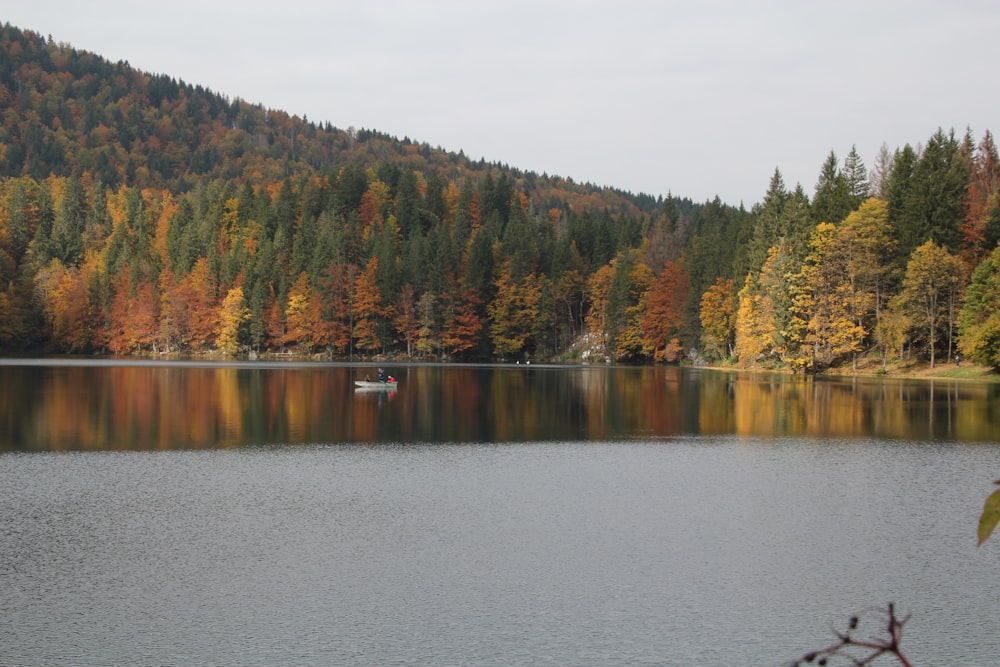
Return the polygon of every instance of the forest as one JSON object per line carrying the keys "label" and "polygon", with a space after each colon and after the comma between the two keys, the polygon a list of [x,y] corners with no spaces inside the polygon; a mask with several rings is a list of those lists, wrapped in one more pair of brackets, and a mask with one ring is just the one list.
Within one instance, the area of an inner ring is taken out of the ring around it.
{"label": "forest", "polygon": [[143,72],[5,23],[0,33],[0,346],[6,353],[288,355],[341,359],[395,358],[408,360],[715,363],[816,372],[835,366],[882,365],[904,358],[933,363],[960,357],[1000,369],[1000,162],[992,133],[937,129],[923,142],[879,151],[868,168],[855,148],[819,159],[815,188],[788,187],[776,168],[761,202],[749,208],[628,192],[492,163],[370,130],[338,129],[170,78]]}

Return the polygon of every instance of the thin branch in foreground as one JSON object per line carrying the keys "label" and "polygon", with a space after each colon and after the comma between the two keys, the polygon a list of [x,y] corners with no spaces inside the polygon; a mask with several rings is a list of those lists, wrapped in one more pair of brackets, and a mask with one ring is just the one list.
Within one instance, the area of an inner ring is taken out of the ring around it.
{"label": "thin branch in foreground", "polygon": [[882,630],[885,634],[872,638],[859,638],[853,635],[858,629],[861,620],[857,615],[850,618],[847,631],[842,632],[834,631],[839,641],[831,646],[806,654],[801,658],[789,664],[793,667],[799,667],[806,664],[828,665],[831,658],[843,659],[856,667],[863,667],[871,664],[878,658],[884,655],[892,655],[902,667],[913,667],[902,652],[900,646],[902,639],[903,627],[911,616],[897,617],[894,603],[890,602],[885,610],[879,610],[882,620]]}

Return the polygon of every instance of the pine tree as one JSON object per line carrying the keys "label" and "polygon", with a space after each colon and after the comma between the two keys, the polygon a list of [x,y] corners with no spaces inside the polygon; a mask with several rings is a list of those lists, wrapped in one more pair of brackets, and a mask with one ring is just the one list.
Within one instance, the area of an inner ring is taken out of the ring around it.
{"label": "pine tree", "polygon": [[767,258],[768,251],[781,237],[781,218],[785,205],[789,198],[789,194],[785,187],[780,171],[776,168],[771,178],[768,190],[762,202],[754,211],[754,218],[751,235],[743,251],[746,256],[745,262],[738,259],[737,263],[748,273],[755,273],[760,270]]}
{"label": "pine tree", "polygon": [[869,197],[869,176],[861,158],[857,151],[856,146],[853,145],[844,162],[843,176],[845,180],[852,210],[856,210],[860,204]]}
{"label": "pine tree", "polygon": [[906,144],[903,148],[896,151],[893,156],[892,165],[885,186],[889,215],[894,227],[894,236],[899,242],[895,259],[897,265],[902,269],[910,257],[914,249],[927,239],[921,239],[921,234],[914,227],[914,221],[908,219],[908,202],[912,200],[910,193],[914,186],[914,172],[919,156],[912,146]]}
{"label": "pine tree", "polygon": [[852,209],[850,186],[846,177],[839,169],[839,163],[835,154],[832,150],[823,164],[816,187],[816,193],[812,203],[812,218],[815,223],[827,222],[836,223],[841,221]]}
{"label": "pine tree", "polygon": [[953,133],[947,135],[939,129],[929,140],[922,154],[914,166],[910,184],[905,193],[896,221],[899,226],[901,244],[900,251],[908,254],[929,239],[953,252],[957,252],[960,246],[960,231],[964,219],[966,190],[969,182],[969,165],[959,152],[960,146]]}
{"label": "pine tree", "polygon": [[83,246],[83,233],[86,225],[87,205],[85,192],[79,177],[75,175],[68,179],[64,193],[55,215],[51,236],[51,251],[53,256],[68,266],[76,264],[81,257]]}

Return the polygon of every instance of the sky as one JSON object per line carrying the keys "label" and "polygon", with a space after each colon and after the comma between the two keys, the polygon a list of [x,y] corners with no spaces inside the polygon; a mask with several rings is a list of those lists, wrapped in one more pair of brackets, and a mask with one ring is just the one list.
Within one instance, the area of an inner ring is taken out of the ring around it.
{"label": "sky", "polygon": [[923,143],[940,128],[979,139],[999,129],[1000,4],[993,0],[948,2],[857,0],[688,1],[560,0],[267,1],[224,2],[107,0],[0,0],[0,20],[150,73],[167,75],[224,95],[342,128],[366,128],[522,169],[633,192],[750,206],[762,200],[776,168],[790,189],[799,183],[811,197],[823,163],[832,150],[841,161],[854,146],[869,169],[884,143],[890,150]]}

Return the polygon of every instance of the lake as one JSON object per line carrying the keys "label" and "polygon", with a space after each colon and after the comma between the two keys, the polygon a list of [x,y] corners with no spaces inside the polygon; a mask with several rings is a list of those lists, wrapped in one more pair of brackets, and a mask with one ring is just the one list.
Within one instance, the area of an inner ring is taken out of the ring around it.
{"label": "lake", "polygon": [[377,372],[369,365],[148,363],[19,360],[0,364],[0,664],[147,665],[782,665],[829,643],[854,613],[862,614],[862,630],[890,600],[909,615],[902,647],[918,665],[994,665],[1000,652],[999,540],[975,547],[975,521],[1000,467],[1000,401],[995,384],[963,382],[811,378],[670,368],[478,366],[387,366],[400,381],[398,391],[355,391],[352,381]]}

